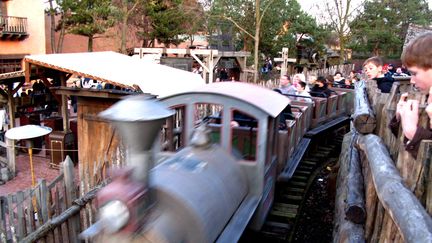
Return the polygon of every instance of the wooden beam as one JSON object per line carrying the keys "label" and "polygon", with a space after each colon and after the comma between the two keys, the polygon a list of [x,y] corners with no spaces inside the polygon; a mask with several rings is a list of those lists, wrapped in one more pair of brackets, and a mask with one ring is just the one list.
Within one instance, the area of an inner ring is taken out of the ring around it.
{"label": "wooden beam", "polygon": [[218,50],[210,49],[191,49],[171,48],[134,48],[134,53],[138,54],[142,54],[143,56],[146,54],[168,54],[187,55],[185,54],[192,55],[190,54],[198,55],[202,55],[207,56],[212,54],[213,55],[218,55]]}
{"label": "wooden beam", "polygon": [[23,86],[24,82],[25,81],[20,81],[22,82],[19,82],[18,86],[14,89],[12,91],[12,95],[13,95],[17,92],[18,92],[19,89]]}
{"label": "wooden beam", "polygon": [[[50,89],[49,90],[50,92],[59,104],[61,104],[61,96],[57,94]],[[48,80],[46,77],[40,77],[40,78],[46,87],[48,87],[48,88],[52,86],[52,85]]]}
{"label": "wooden beam", "polygon": [[[68,107],[67,96],[66,95],[62,95],[61,98],[61,112],[63,120],[63,128],[64,132],[68,132],[69,130],[69,112]],[[66,87],[66,75],[63,73],[60,74],[61,86]]]}
{"label": "wooden beam", "polygon": [[[13,84],[11,83],[9,84],[8,85],[8,93],[7,91],[8,99],[8,113],[9,119],[9,129],[14,128],[15,126],[15,104],[13,94],[12,92],[13,88]],[[16,167],[16,165],[15,167],[16,161],[15,144],[13,140],[6,139],[7,146],[7,150],[8,166],[11,170],[13,174],[14,178],[15,177]]]}
{"label": "wooden beam", "polygon": [[[346,200],[345,213],[346,219],[354,223],[359,224],[364,224],[366,220],[365,198],[364,191],[364,183],[360,161],[360,158],[358,150],[355,147],[351,146],[346,150],[347,155],[346,160],[343,162],[347,163],[348,169],[346,187]],[[352,138],[356,140],[356,137]]]}
{"label": "wooden beam", "polygon": [[6,99],[7,101],[8,97],[8,94],[5,90],[0,88],[0,95]]}
{"label": "wooden beam", "polygon": [[27,62],[24,63],[25,75],[25,83],[30,83],[31,79],[30,81],[31,73],[31,63]]}
{"label": "wooden beam", "polygon": [[210,52],[210,55],[208,57],[209,63],[208,61],[209,67],[209,83],[213,83],[214,81],[214,77],[213,79],[214,73],[213,71],[214,67],[214,53],[212,52]]}
{"label": "wooden beam", "polygon": [[372,134],[360,136],[357,145],[365,155],[368,162],[373,181],[379,200],[398,228],[403,238],[404,242],[432,242],[432,219],[418,200],[409,188],[407,188],[387,150],[381,138]]}
{"label": "wooden beam", "polygon": [[9,128],[11,128],[15,127],[15,104],[13,94],[13,84],[11,83],[9,84],[8,85],[8,109],[10,121]]}
{"label": "wooden beam", "polygon": [[347,197],[348,189],[346,185],[348,181],[350,154],[355,134],[352,130],[351,132],[345,135],[343,140],[341,152],[339,160],[339,167],[336,190],[335,211],[335,220],[333,229],[333,242],[365,242],[364,232],[364,228],[362,224],[356,224],[346,218],[345,214],[346,202]]}
{"label": "wooden beam", "polygon": [[209,68],[194,54],[192,53],[191,55],[201,66],[202,67],[208,72],[210,72]]}
{"label": "wooden beam", "polygon": [[353,124],[357,131],[363,134],[367,134],[371,133],[375,130],[376,126],[376,121],[373,110],[371,108],[368,98],[364,81],[360,81],[355,84],[354,112],[353,117]]}
{"label": "wooden beam", "polygon": [[243,72],[243,71],[246,67],[242,59],[242,57],[235,57],[237,61],[240,66],[241,72]]}

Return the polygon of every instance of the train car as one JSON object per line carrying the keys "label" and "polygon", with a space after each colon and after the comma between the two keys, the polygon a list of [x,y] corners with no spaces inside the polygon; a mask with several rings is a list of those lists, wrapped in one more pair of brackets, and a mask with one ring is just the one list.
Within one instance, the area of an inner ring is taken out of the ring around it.
{"label": "train car", "polygon": [[[128,165],[133,169],[126,169],[115,178],[113,182],[102,190],[97,196],[100,219],[96,226],[84,232],[83,237],[95,232],[95,227],[104,230],[98,240],[102,242],[122,241],[127,242],[237,242],[247,226],[256,231],[261,228],[272,206],[276,181],[283,174],[295,167],[292,157],[299,144],[301,139],[313,124],[313,119],[320,115],[332,120],[338,113],[338,95],[328,103],[333,103],[321,115],[322,106],[308,102],[294,102],[287,97],[271,90],[250,84],[234,82],[224,82],[206,85],[196,90],[164,98],[158,101],[134,97],[123,100],[101,114],[102,118],[112,121],[119,131],[128,149]],[[293,105],[293,114],[285,120],[288,105]],[[159,141],[157,146],[153,146],[155,140]],[[157,140],[158,131],[163,131]],[[171,108],[165,110],[161,105]]]}

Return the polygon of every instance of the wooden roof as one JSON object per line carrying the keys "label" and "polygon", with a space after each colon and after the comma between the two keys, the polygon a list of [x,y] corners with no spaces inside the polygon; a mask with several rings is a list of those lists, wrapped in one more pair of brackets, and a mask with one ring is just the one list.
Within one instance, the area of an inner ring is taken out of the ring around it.
{"label": "wooden roof", "polygon": [[97,80],[118,86],[136,89],[137,85],[144,93],[150,93],[162,97],[189,90],[205,83],[201,76],[193,73],[157,64],[149,63],[139,59],[125,55],[113,52],[90,52],[86,53],[75,53],[59,54],[37,55],[26,56],[24,60],[29,63],[55,70]]}
{"label": "wooden roof", "polygon": [[4,73],[0,74],[0,84],[4,84],[16,82],[23,82],[25,79],[25,72],[23,71],[18,71],[14,72]]}

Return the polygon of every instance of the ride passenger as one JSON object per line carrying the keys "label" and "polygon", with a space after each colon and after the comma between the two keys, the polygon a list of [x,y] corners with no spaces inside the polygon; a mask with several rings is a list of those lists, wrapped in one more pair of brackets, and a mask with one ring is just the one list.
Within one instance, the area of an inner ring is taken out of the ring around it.
{"label": "ride passenger", "polygon": [[[411,78],[410,82],[423,94],[429,94],[428,103],[426,110],[430,119],[432,115],[432,63],[432,33],[426,33],[411,41],[404,50],[401,57],[402,63],[407,67],[411,74]],[[404,141],[405,149],[416,159],[420,142],[425,139],[432,139],[432,128],[429,120],[429,128],[424,128],[418,124],[419,116],[419,101],[408,99],[408,94],[401,94],[401,97],[397,105],[396,113],[389,125],[393,134],[396,135],[400,123],[401,124],[404,137]]]}
{"label": "ride passenger", "polygon": [[296,89],[291,83],[290,77],[287,75],[282,75],[280,79],[280,85],[279,90],[280,90],[282,94],[295,94],[297,90]]}
{"label": "ride passenger", "polygon": [[344,87],[345,83],[345,79],[342,74],[342,73],[338,71],[338,72],[335,73],[334,78],[334,85],[337,87]]}
{"label": "ride passenger", "polygon": [[317,77],[317,78],[315,86],[312,88],[310,92],[311,96],[316,97],[320,97],[327,98],[330,96],[331,96],[332,91],[328,88],[328,86],[326,82],[326,79],[322,76]]}
{"label": "ride passenger", "polygon": [[378,88],[380,89],[382,93],[389,93],[393,84],[394,79],[390,76],[388,76],[384,75],[383,70],[383,62],[381,58],[376,56],[375,56],[368,59],[363,63],[363,67],[365,70],[366,74],[370,80],[371,79],[376,80]]}
{"label": "ride passenger", "polygon": [[[292,83],[294,87],[295,88],[297,89],[298,88],[298,84],[300,81],[305,82],[306,82],[306,79],[304,74],[298,73],[293,76],[293,81]],[[309,91],[308,87],[307,89],[306,87],[306,91]]]}
{"label": "ride passenger", "polygon": [[297,95],[302,96],[306,96],[304,97],[296,97],[297,100],[302,101],[312,102],[312,99],[306,97],[311,97],[310,93],[306,91],[306,88],[307,86],[305,82],[300,81],[298,84],[298,88],[296,94]]}
{"label": "ride passenger", "polygon": [[397,71],[391,76],[394,77],[406,77],[408,76],[405,72],[404,74],[401,67],[399,67],[395,70]]}

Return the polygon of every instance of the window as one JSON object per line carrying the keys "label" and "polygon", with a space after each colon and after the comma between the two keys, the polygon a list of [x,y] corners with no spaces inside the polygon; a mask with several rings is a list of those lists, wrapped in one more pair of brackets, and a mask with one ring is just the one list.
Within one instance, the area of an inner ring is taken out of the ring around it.
{"label": "window", "polygon": [[0,73],[5,73],[18,71],[22,70],[22,68],[21,61],[22,63],[22,58],[4,58],[0,57]]}

